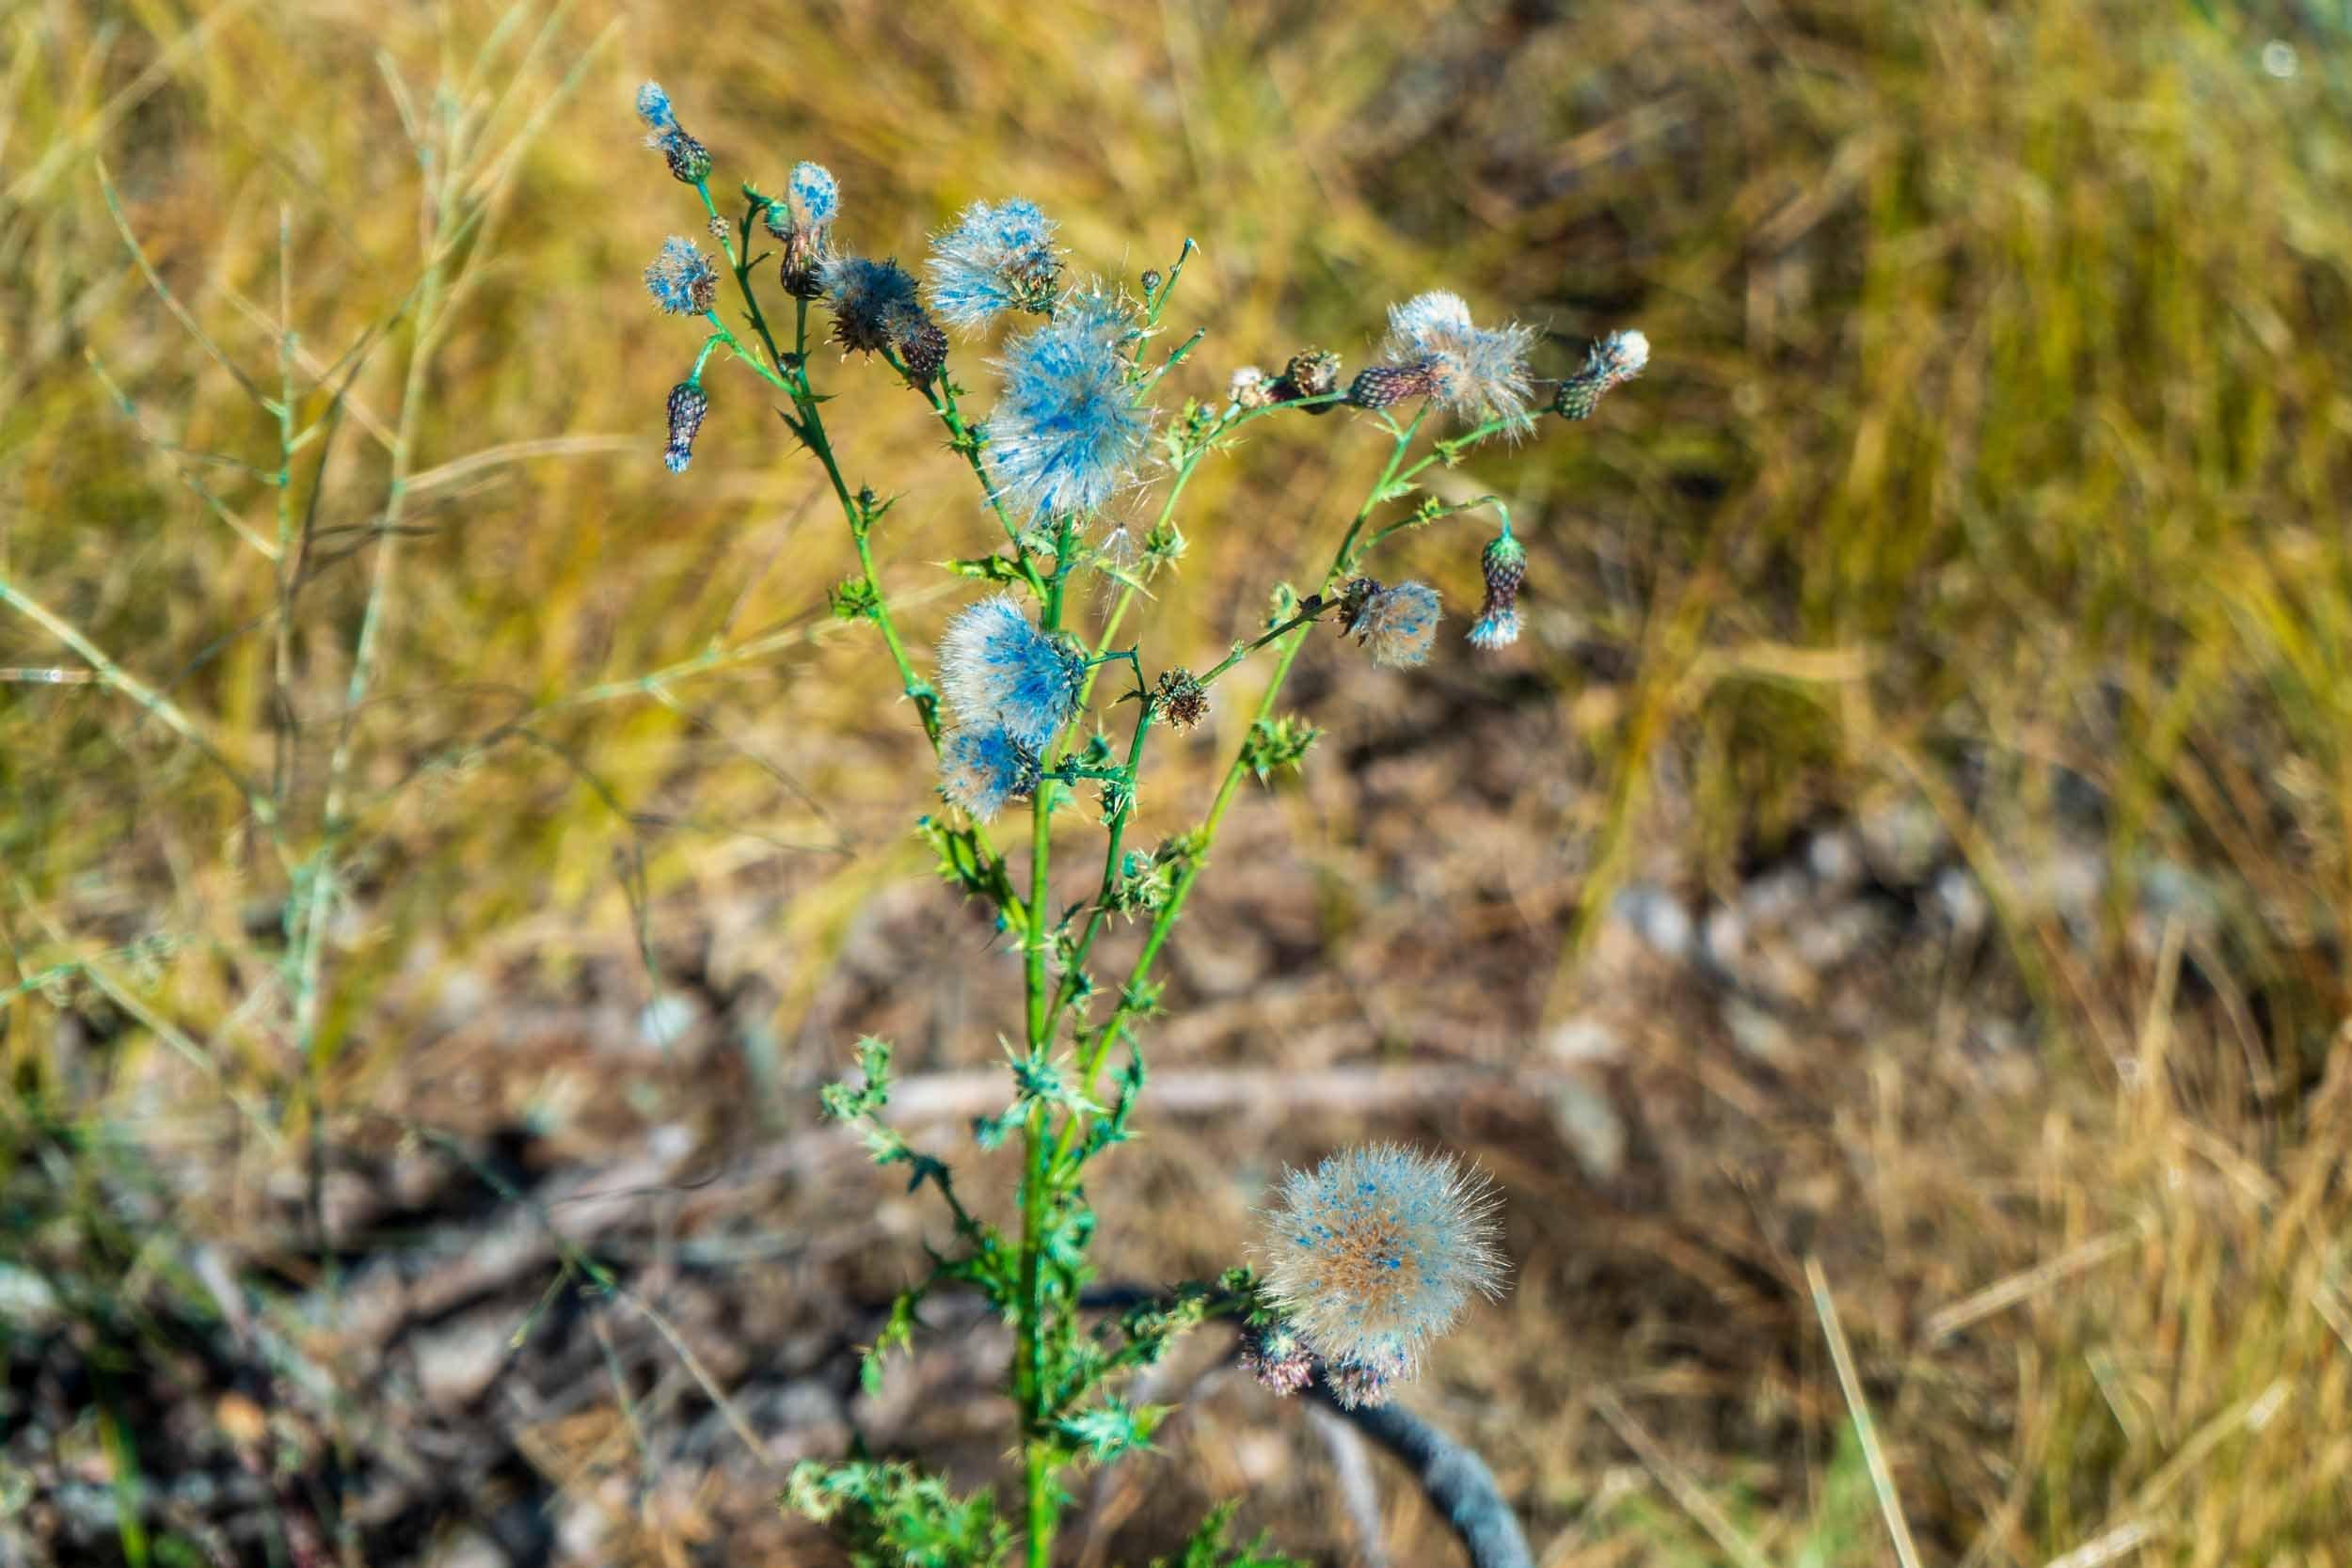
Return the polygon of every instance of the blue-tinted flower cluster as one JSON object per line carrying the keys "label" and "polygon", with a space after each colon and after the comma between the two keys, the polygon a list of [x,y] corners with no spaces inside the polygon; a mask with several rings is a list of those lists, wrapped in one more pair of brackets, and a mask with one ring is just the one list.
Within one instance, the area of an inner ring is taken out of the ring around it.
{"label": "blue-tinted flower cluster", "polygon": [[691,463],[692,444],[708,410],[708,400],[699,385],[690,381],[674,386],[667,402],[668,432],[664,456],[665,465],[672,473],[683,473]]}
{"label": "blue-tinted flower cluster", "polygon": [[1427,1342],[1448,1330],[1472,1294],[1498,1295],[1505,1266],[1497,1245],[1496,1196],[1486,1181],[1448,1158],[1386,1144],[1342,1150],[1310,1172],[1288,1171],[1278,1199],[1261,1214],[1264,1289],[1289,1323],[1325,1359],[1332,1389],[1349,1402],[1379,1402],[1393,1384],[1411,1375]]}
{"label": "blue-tinted flower cluster", "polygon": [[639,87],[636,99],[636,111],[648,128],[644,145],[662,153],[673,176],[685,183],[698,183],[707,179],[712,164],[707,149],[679,124],[668,95],[657,82],[647,81]]}
{"label": "blue-tinted flower cluster", "polygon": [[925,317],[917,301],[917,280],[894,261],[844,255],[828,259],[820,267],[818,277],[834,316],[834,337],[845,351],[877,352],[908,337]]}
{"label": "blue-tinted flower cluster", "polygon": [[1520,632],[1520,617],[1516,601],[1525,578],[1527,552],[1506,527],[1482,552],[1482,570],[1486,591],[1479,616],[1468,634],[1468,641],[1484,651],[1493,651],[1517,641]]}
{"label": "blue-tinted flower cluster", "polygon": [[1007,500],[1030,515],[1088,515],[1099,511],[1133,474],[1144,451],[1152,425],[1152,412],[1135,400],[1123,349],[1130,325],[1123,309],[1113,299],[1090,293],[1067,295],[1057,307],[1054,319],[1008,343],[1000,367],[1003,391],[986,424],[988,462]]}
{"label": "blue-tinted flower cluster", "polygon": [[1359,375],[1358,403],[1377,407],[1406,396],[1425,395],[1438,406],[1466,419],[1500,420],[1515,435],[1531,428],[1529,352],[1534,341],[1534,329],[1516,323],[1492,330],[1475,326],[1464,300],[1449,292],[1431,292],[1390,308],[1390,333],[1382,348],[1387,363]]}
{"label": "blue-tinted flower cluster", "polygon": [[717,277],[714,267],[692,239],[675,235],[666,239],[655,261],[644,269],[644,278],[648,291],[665,314],[699,314],[710,310],[716,299]]}
{"label": "blue-tinted flower cluster", "polygon": [[969,333],[984,329],[999,313],[1015,309],[1041,313],[1051,309],[1061,264],[1051,240],[1057,226],[1032,202],[1013,198],[993,208],[983,201],[969,205],[953,227],[933,237],[927,293],[934,311],[949,325]]}
{"label": "blue-tinted flower cluster", "polygon": [[993,816],[1009,799],[1033,793],[1040,779],[1040,754],[1073,715],[1086,666],[1082,655],[1036,626],[1009,595],[998,595],[969,606],[951,620],[941,640],[941,686],[961,721],[941,740],[941,788],[947,799],[981,819]]}
{"label": "blue-tinted flower cluster", "polygon": [[1040,779],[1040,763],[1038,751],[1012,737],[1001,724],[967,723],[952,728],[942,737],[939,755],[942,791],[948,800],[982,821],[993,816],[1011,799],[1033,793]]}
{"label": "blue-tinted flower cluster", "polygon": [[1073,716],[1085,670],[1084,657],[1034,625],[1010,596],[999,594],[968,607],[950,621],[941,641],[941,685],[965,722],[994,722],[1022,743],[1041,750]]}
{"label": "blue-tinted flower cluster", "polygon": [[770,233],[784,244],[779,277],[787,292],[800,298],[814,298],[822,290],[818,276],[831,254],[831,230],[840,207],[838,183],[830,171],[816,163],[804,161],[795,165],[787,179],[785,197],[768,202],[761,217]]}

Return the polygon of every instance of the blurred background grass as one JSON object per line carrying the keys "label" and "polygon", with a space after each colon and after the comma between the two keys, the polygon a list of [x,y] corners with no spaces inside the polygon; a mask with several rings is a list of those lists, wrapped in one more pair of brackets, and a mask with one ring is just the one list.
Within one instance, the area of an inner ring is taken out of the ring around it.
{"label": "blurred background grass", "polygon": [[[1045,205],[1083,269],[1127,277],[1200,245],[1171,319],[1209,329],[1187,390],[1313,341],[1358,360],[1400,296],[1445,286],[1549,330],[1540,371],[1637,322],[1659,346],[1652,372],[1586,425],[1480,455],[1462,482],[1508,495],[1533,553],[1530,639],[1500,664],[1449,657],[1434,706],[1344,673],[1301,686],[1336,739],[1281,803],[1252,805],[1269,843],[1288,836],[1311,910],[1287,962],[1360,966],[1382,942],[1438,985],[1478,970],[1493,901],[1475,888],[1423,888],[1406,926],[1384,925],[1346,845],[1373,841],[1399,734],[1436,760],[1405,816],[1439,839],[1499,768],[1497,830],[1543,891],[1508,979],[1446,991],[1447,1020],[1357,1042],[1389,1055],[1556,1056],[1597,999],[1638,993],[1609,958],[1627,888],[1665,887],[1687,908],[1729,907],[1759,872],[1837,826],[1911,813],[1980,893],[1998,940],[1933,979],[1958,1025],[1815,1033],[1732,1130],[1681,1115],[1664,1076],[1712,1084],[1705,1031],[1645,1043],[1616,1088],[1650,1131],[1628,1189],[1565,1154],[1487,1149],[1517,1195],[1720,1243],[1737,1266],[1690,1269],[1678,1291],[1614,1266],[1649,1245],[1534,1227],[1508,1327],[1455,1375],[1552,1562],[1888,1560],[1800,1256],[1820,1251],[1928,1560],[2344,1561],[2352,1462],[2343,1189],[2344,927],[2352,911],[2352,54],[2341,17],[2312,5],[2026,7],[1889,0],[912,7],[754,2],[728,9],[22,0],[0,16],[0,574],[193,718],[230,761],[272,783],[304,852],[322,832],[323,797],[401,431],[408,477],[380,675],[356,717],[347,866],[311,1050],[330,1148],[384,1142],[371,1113],[525,1122],[568,1160],[618,1160],[690,1081],[556,1082],[496,1022],[502,1006],[617,987],[641,1002],[675,951],[704,974],[757,973],[749,1093],[694,1124],[723,1149],[807,1119],[803,1088],[930,961],[966,962],[975,934],[952,928],[845,998],[841,976],[893,899],[933,897],[905,831],[924,768],[884,664],[825,614],[824,589],[850,566],[816,469],[787,451],[749,378],[721,374],[691,482],[657,462],[662,397],[694,346],[645,307],[638,273],[696,216],[636,141],[628,99],[647,74],[713,149],[723,180],[826,162],[845,189],[844,234],[908,259],[965,201],[1022,193]],[[202,758],[24,613],[0,613],[0,1019],[14,1094],[12,1239],[51,1283],[87,1281],[102,1319],[144,1300],[113,1183],[161,1160],[165,1206],[139,1223],[313,1287],[281,1195],[311,1130],[286,968],[286,870]],[[1284,428],[1190,492],[1181,578],[1164,586],[1142,634],[1157,661],[1198,663],[1235,631],[1266,582],[1310,569],[1376,438],[1343,420]],[[423,345],[398,321],[358,362],[340,420],[296,456],[318,542],[285,641],[293,724],[276,721],[274,420],[220,360],[275,388],[282,282],[305,420],[326,413],[344,356],[414,300],[429,221],[416,135],[471,148],[463,281]],[[898,393],[854,366],[828,369],[851,479],[903,492],[882,551],[914,640],[927,644],[957,585],[926,568],[986,542],[960,465]],[[1922,1326],[1969,1292],[2055,1259],[1962,1354]],[[1414,536],[1411,566],[1465,607],[1476,592],[1469,534]],[[912,1049],[941,1069],[985,1064],[993,992]],[[1187,819],[1218,752],[1171,750],[1145,825]],[[2024,1043],[2031,1089],[1994,1096],[1966,1047],[1994,1019]],[[109,214],[100,168],[171,293],[218,345],[211,356],[147,286]],[[1287,1039],[1247,1006],[1201,1058],[1282,1064]],[[1157,1157],[1172,1172],[1234,1158],[1215,1128],[1172,1132]],[[1266,1513],[1302,1545],[1346,1538],[1306,1504]],[[435,1008],[455,989],[490,1022],[451,1047]],[[1267,904],[1211,905],[1176,944]]]}

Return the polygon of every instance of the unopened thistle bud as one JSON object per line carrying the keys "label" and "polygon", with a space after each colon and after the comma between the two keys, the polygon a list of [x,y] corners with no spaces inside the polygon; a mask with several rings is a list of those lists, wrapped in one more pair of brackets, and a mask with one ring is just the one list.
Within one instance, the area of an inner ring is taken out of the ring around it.
{"label": "unopened thistle bud", "polygon": [[[1309,348],[1294,356],[1286,364],[1283,375],[1271,388],[1274,401],[1287,403],[1326,396],[1338,390],[1342,360],[1337,354]],[[1327,402],[1314,404],[1307,412],[1318,415],[1329,412],[1337,404]]]}
{"label": "unopened thistle bud", "polygon": [[1139,280],[1142,289],[1147,298],[1159,289],[1163,281],[1163,275],[1155,268],[1147,268],[1140,274]]}
{"label": "unopened thistle bud", "polygon": [[1483,650],[1491,651],[1516,642],[1520,631],[1520,618],[1515,602],[1525,578],[1526,551],[1507,529],[1486,546],[1482,557],[1486,592],[1480,613],[1468,634],[1468,641]]}
{"label": "unopened thistle bud", "polygon": [[893,323],[896,352],[915,380],[927,382],[937,375],[946,361],[950,344],[946,330],[918,309],[899,316]]}
{"label": "unopened thistle bud", "polygon": [[1153,699],[1153,709],[1174,729],[1180,732],[1191,730],[1206,718],[1208,705],[1204,689],[1188,671],[1179,668],[1166,671],[1159,678]]}
{"label": "unopened thistle bud", "polygon": [[1312,1378],[1312,1353],[1301,1336],[1286,1323],[1278,1322],[1251,1335],[1239,1358],[1243,1368],[1261,1385],[1279,1397],[1295,1394]]}
{"label": "unopened thistle bud", "polygon": [[1608,391],[1643,372],[1650,354],[1646,336],[1639,330],[1611,332],[1593,343],[1584,368],[1559,385],[1552,406],[1564,418],[1577,421],[1589,417]]}
{"label": "unopened thistle bud", "polygon": [[664,457],[665,466],[674,473],[683,473],[691,463],[692,444],[707,411],[708,400],[698,385],[692,382],[684,382],[673,388],[667,400],[668,436]]}
{"label": "unopened thistle bud", "polygon": [[1414,397],[1427,395],[1433,388],[1433,380],[1425,365],[1383,365],[1369,368],[1359,374],[1351,385],[1348,401],[1358,407],[1379,410]]}

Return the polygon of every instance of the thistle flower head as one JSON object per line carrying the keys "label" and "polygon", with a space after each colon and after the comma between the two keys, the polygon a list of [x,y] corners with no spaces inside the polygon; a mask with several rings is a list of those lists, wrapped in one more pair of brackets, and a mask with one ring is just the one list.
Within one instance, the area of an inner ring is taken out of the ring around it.
{"label": "thistle flower head", "polygon": [[674,387],[667,401],[668,430],[664,462],[671,473],[683,473],[691,463],[692,444],[707,411],[708,400],[699,386],[692,382],[683,382]]}
{"label": "thistle flower head", "polygon": [[635,110],[650,131],[658,133],[676,128],[676,121],[670,99],[659,83],[648,80],[638,88],[635,100]]}
{"label": "thistle flower head", "polygon": [[1099,511],[1133,472],[1145,450],[1152,424],[1152,412],[1136,402],[1122,348],[1129,326],[1124,309],[1111,297],[1075,293],[1061,300],[1052,320],[1009,341],[999,363],[1003,391],[986,424],[988,462],[1007,499],[1031,516],[1058,514],[1088,515]]}
{"label": "thistle flower head", "polygon": [[968,333],[982,330],[1001,312],[1014,309],[1041,313],[1051,309],[1061,264],[1051,240],[1057,227],[1033,202],[1014,198],[993,207],[981,200],[968,206],[954,226],[932,237],[928,294],[934,310],[948,325]]}
{"label": "thistle flower head", "polygon": [[1251,1336],[1239,1357],[1242,1367],[1261,1385],[1279,1396],[1295,1394],[1306,1386],[1312,1376],[1312,1351],[1296,1330],[1279,1320]]}
{"label": "thistle flower head", "polygon": [[764,226],[784,245],[780,275],[784,288],[796,298],[814,299],[823,292],[818,275],[831,257],[831,229],[839,208],[838,184],[829,170],[810,161],[796,164],[787,178],[785,197],[768,201],[761,214]]}
{"label": "thistle flower head", "polygon": [[1350,1363],[1393,1379],[1408,1374],[1423,1344],[1450,1328],[1471,1294],[1499,1295],[1504,1263],[1496,1244],[1495,1196],[1486,1180],[1448,1158],[1386,1143],[1346,1149],[1328,1157],[1311,1172],[1288,1171],[1277,1200],[1261,1212],[1264,1292],[1333,1369]]}
{"label": "thistle flower head", "polygon": [[1554,411],[1570,420],[1588,418],[1608,391],[1641,373],[1647,364],[1650,349],[1645,333],[1635,329],[1610,332],[1592,343],[1584,368],[1560,385],[1552,404]]}
{"label": "thistle flower head", "polygon": [[1423,391],[1438,405],[1465,419],[1499,420],[1517,432],[1530,426],[1528,354],[1535,336],[1534,329],[1516,323],[1498,328],[1478,328],[1459,295],[1435,291],[1390,308],[1390,332],[1382,349],[1391,368],[1412,371],[1418,383],[1399,397]]}
{"label": "thistle flower head", "polygon": [[981,821],[992,817],[1011,799],[1033,793],[1040,780],[1040,762],[1037,751],[1009,734],[1001,724],[969,722],[949,730],[942,738],[940,750],[941,790],[947,800]]}
{"label": "thistle flower head", "polygon": [[708,310],[715,301],[717,282],[715,268],[691,238],[674,235],[666,239],[655,261],[643,273],[646,288],[665,314],[698,314]]}
{"label": "thistle flower head", "polygon": [[967,607],[951,620],[941,640],[941,685],[967,725],[998,725],[1014,740],[1041,751],[1073,716],[1085,669],[1084,657],[1034,625],[1009,595],[1000,594]]}
{"label": "thistle flower head", "polygon": [[1435,589],[1413,580],[1389,588],[1371,578],[1358,578],[1348,584],[1342,601],[1341,634],[1357,636],[1359,645],[1370,647],[1374,664],[1391,667],[1410,667],[1423,662],[1432,647],[1440,614],[1440,599]]}
{"label": "thistle flower head", "polygon": [[839,201],[838,185],[834,177],[826,167],[810,161],[796,163],[787,179],[787,204],[796,228],[815,228],[829,225],[837,217]]}
{"label": "thistle flower head", "polygon": [[1468,634],[1468,641],[1482,650],[1492,651],[1515,642],[1520,633],[1520,617],[1515,604],[1525,577],[1527,553],[1507,528],[1487,545],[1481,556],[1486,593],[1479,615]]}
{"label": "thistle flower head", "polygon": [[847,255],[830,258],[820,265],[818,277],[834,315],[834,337],[845,351],[872,353],[915,336],[926,318],[916,298],[916,279],[891,260],[877,261]]}

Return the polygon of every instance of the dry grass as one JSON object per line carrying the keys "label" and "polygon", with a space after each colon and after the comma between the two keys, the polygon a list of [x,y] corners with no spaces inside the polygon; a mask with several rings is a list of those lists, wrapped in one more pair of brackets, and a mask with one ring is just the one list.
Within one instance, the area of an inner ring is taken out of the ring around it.
{"label": "dry grass", "polygon": [[[1114,1267],[1213,1270],[1272,1162],[1372,1126],[1475,1150],[1510,1189],[1518,1289],[1428,1391],[1478,1436],[1553,1564],[1894,1561],[1889,1517],[1927,1562],[2344,1562],[2352,1535],[2352,38],[2296,8],[1675,0],[1569,13],[1548,4],[921,8],[753,2],[707,12],[26,0],[0,14],[0,577],[183,716],[282,824],[274,843],[214,764],[44,625],[0,606],[0,1048],[14,1091],[8,1229],[24,1259],[70,1282],[106,1360],[68,1461],[120,1478],[110,1380],[209,1307],[172,1261],[207,1246],[289,1290],[319,1284],[296,1219],[313,1128],[322,1149],[389,1150],[384,1114],[484,1135],[529,1127],[540,1167],[621,1164],[662,1123],[739,1156],[808,1122],[806,1086],[860,1027],[888,1023],[920,1069],[985,1065],[1000,990],[979,935],[913,911],[919,738],[823,590],[849,566],[812,467],[788,453],[749,380],[718,382],[692,483],[655,462],[663,393],[692,344],[644,307],[636,278],[691,206],[633,144],[628,89],[660,75],[723,168],[771,179],[815,156],[840,175],[858,244],[901,256],[970,198],[1019,192],[1054,212],[1077,255],[1107,273],[1201,253],[1174,314],[1210,328],[1190,390],[1310,341],[1361,356],[1382,305],[1437,282],[1544,324],[1555,370],[1589,332],[1637,319],[1661,348],[1599,420],[1480,456],[1530,538],[1534,634],[1512,664],[1443,660],[1423,684],[1305,671],[1303,703],[1336,735],[1304,787],[1253,806],[1176,944],[1189,1022],[1165,1037],[1167,1064],[1330,1073],[1369,1060],[1441,1060],[1511,1085],[1417,1113],[1391,1103],[1169,1117],[1103,1198]],[[1632,881],[1722,910],[1824,823],[1931,822],[1992,916],[1980,943],[1937,924],[1939,870],[1872,868],[1879,937],[1833,959],[1802,956],[1757,990],[1638,947],[1612,900]],[[1191,491],[1185,571],[1144,634],[1169,663],[1221,646],[1269,576],[1304,569],[1373,437],[1332,420],[1268,436]],[[1096,1548],[1140,1558],[1200,1498],[1242,1489],[1301,1548],[1349,1549],[1327,1461],[1286,1415],[1213,1385]],[[985,538],[969,489],[903,396],[844,366],[851,474],[903,492],[883,552],[917,641],[957,591],[926,565]],[[352,734],[319,1006],[307,1030],[281,920],[325,806],[371,574],[397,472],[408,474],[379,672]],[[713,1056],[612,1067],[563,1007],[693,986],[758,1016]],[[410,134],[448,111],[477,152],[462,282],[421,346],[410,329],[429,219]],[[686,1482],[619,1505],[613,1561],[794,1556]],[[294,515],[315,518],[310,572],[278,635],[278,428],[227,367],[276,392],[282,310],[297,333],[298,422],[342,416],[295,456]],[[628,1474],[634,1414],[616,1399],[533,1431],[531,1465],[583,1492]],[[885,1293],[915,1223],[882,1204],[797,1280],[855,1303]],[[1145,832],[1187,817],[1220,752],[1204,742],[1145,801]],[[1467,536],[1416,539],[1411,560],[1457,603],[1475,591]],[[131,231],[219,356],[192,339],[140,277],[103,193],[111,174]],[[797,1190],[761,1200],[779,1232],[837,1223],[836,1198]],[[1445,1549],[1435,1521],[1396,1505],[1395,1560]],[[939,1441],[988,1463],[993,1405]],[[1851,1340],[1851,1388],[1831,1357],[1828,1307]]]}

